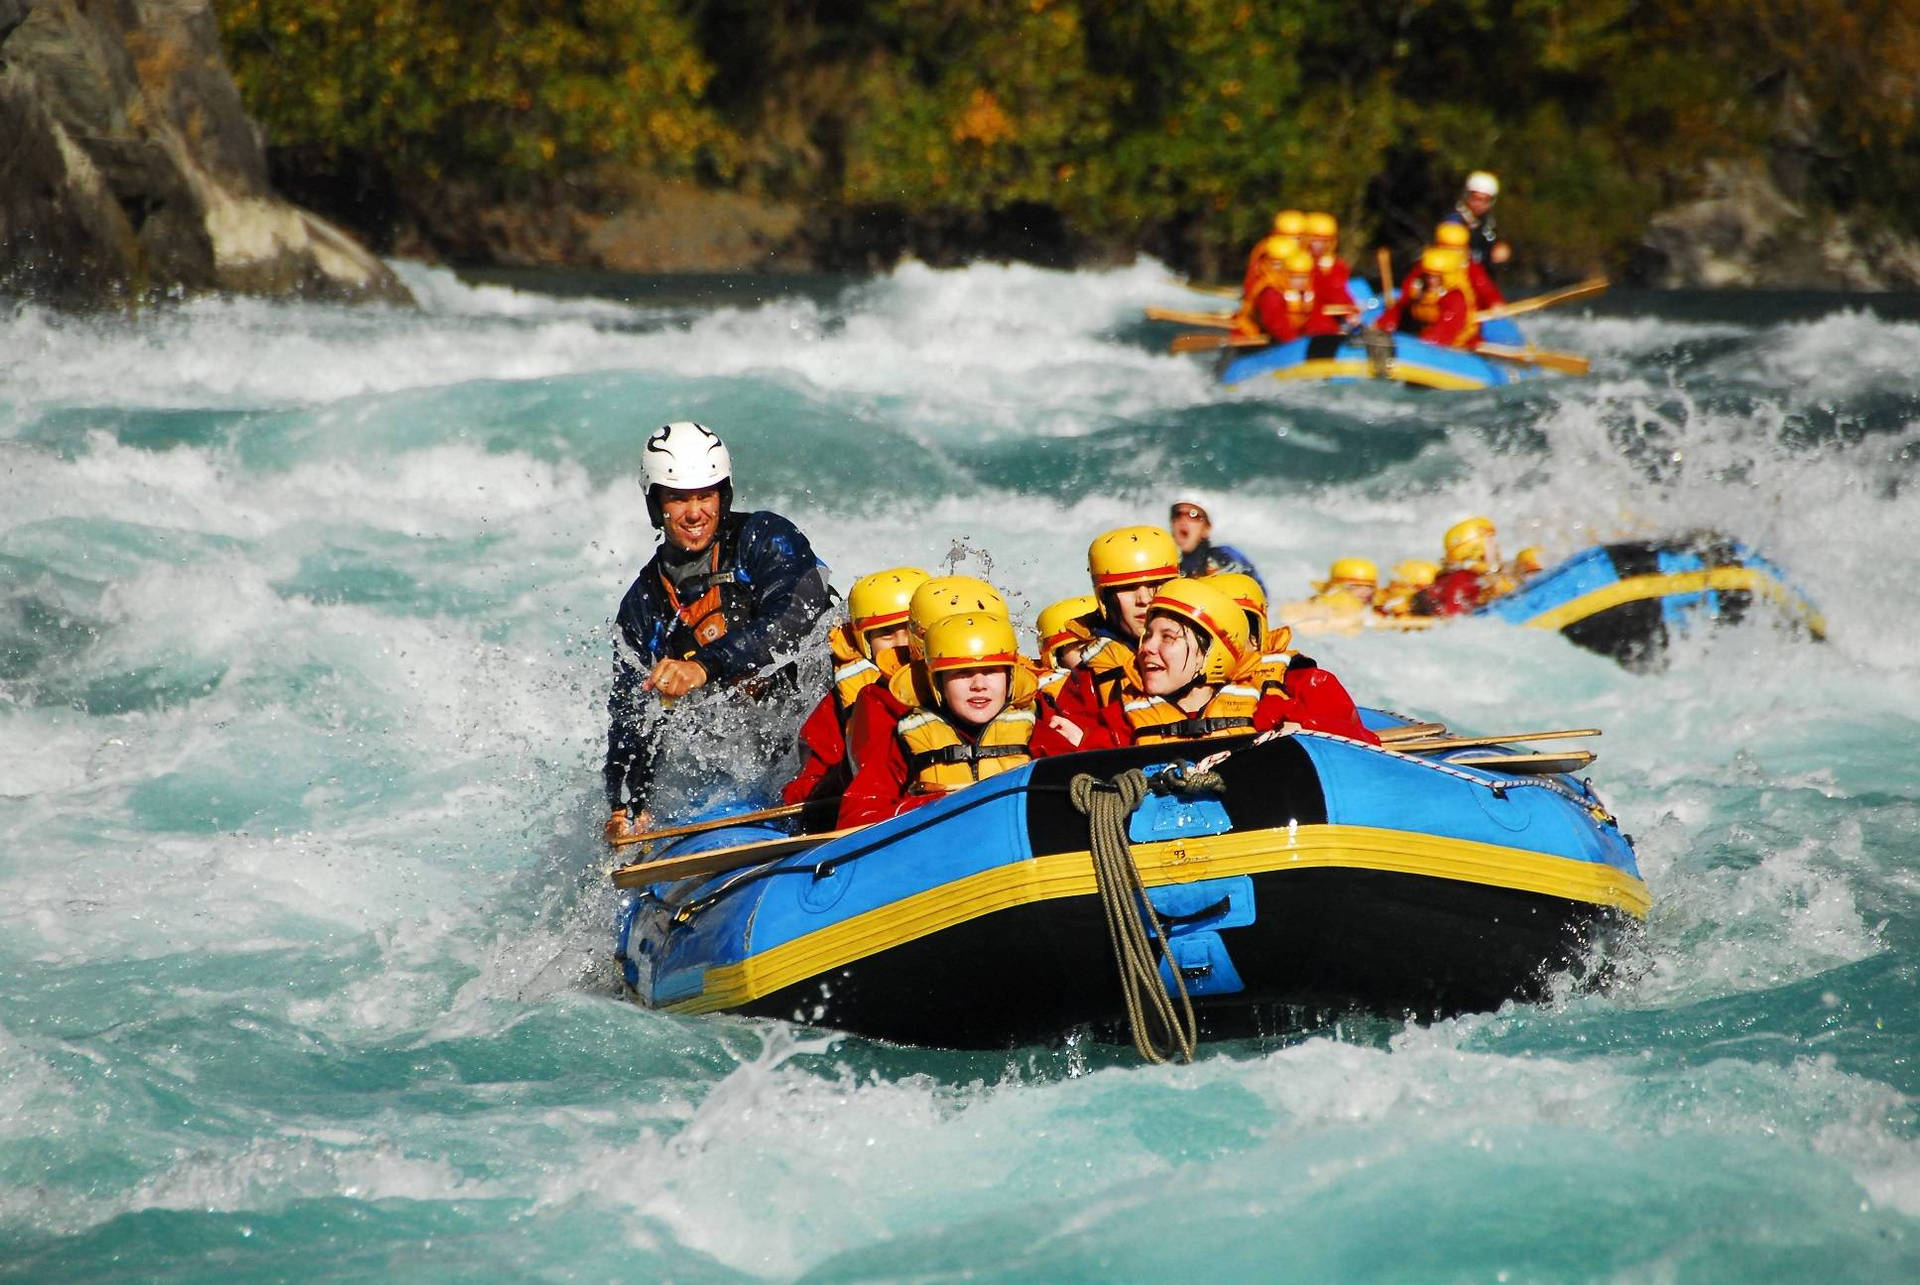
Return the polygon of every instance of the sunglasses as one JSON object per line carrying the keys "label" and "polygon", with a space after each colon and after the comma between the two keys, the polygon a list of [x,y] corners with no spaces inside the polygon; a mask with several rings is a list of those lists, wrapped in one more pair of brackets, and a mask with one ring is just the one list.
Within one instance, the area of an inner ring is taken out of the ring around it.
{"label": "sunglasses", "polygon": [[1197,505],[1185,504],[1178,504],[1171,507],[1171,516],[1175,518],[1189,518],[1201,520],[1207,520],[1207,516],[1204,510]]}

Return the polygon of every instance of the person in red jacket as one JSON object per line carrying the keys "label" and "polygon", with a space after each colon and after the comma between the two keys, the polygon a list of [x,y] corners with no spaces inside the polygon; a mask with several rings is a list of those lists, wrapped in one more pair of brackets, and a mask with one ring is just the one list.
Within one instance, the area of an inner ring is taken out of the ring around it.
{"label": "person in red jacket", "polygon": [[1315,305],[1302,332],[1311,335],[1338,334],[1351,328],[1358,311],[1348,288],[1351,272],[1350,266],[1337,255],[1338,224],[1333,215],[1322,212],[1305,214],[1304,246],[1313,259],[1311,285]]}
{"label": "person in red jacket", "polygon": [[1293,652],[1262,653],[1250,634],[1247,613],[1228,592],[1204,580],[1180,579],[1161,587],[1154,600],[1134,663],[1119,676],[1117,698],[1101,706],[1093,719],[1059,717],[1050,728],[1077,748],[1089,749],[1198,739],[1295,726],[1378,744],[1377,737],[1361,724],[1355,704],[1335,676]]}
{"label": "person in red jacket", "polygon": [[1384,313],[1378,325],[1383,331],[1400,331],[1439,346],[1471,348],[1479,342],[1479,327],[1475,317],[1476,303],[1466,276],[1466,258],[1462,251],[1432,246],[1423,253],[1418,270],[1408,277],[1395,304]]}
{"label": "person in red jacket", "polygon": [[905,685],[910,699],[901,700],[893,718],[867,724],[855,752],[859,766],[841,801],[837,824],[842,829],[880,821],[1029,762],[1036,718],[1036,681],[1029,667],[1018,654],[1014,627],[1004,616],[983,612],[945,616],[926,629],[923,664],[928,687],[924,700],[908,684],[894,683],[896,697]]}
{"label": "person in red jacket", "polygon": [[[1488,309],[1505,303],[1505,297],[1481,263],[1469,255],[1466,261],[1466,276],[1478,309]],[[1454,222],[1443,222],[1436,227],[1433,241],[1434,247],[1467,251],[1471,234],[1464,224]]]}
{"label": "person in red jacket", "polygon": [[1415,614],[1435,616],[1450,616],[1468,614],[1501,592],[1501,585],[1496,575],[1498,563],[1495,543],[1496,529],[1491,520],[1483,516],[1474,516],[1457,523],[1443,537],[1444,559],[1440,573],[1431,584],[1415,596]]}
{"label": "person in red jacket", "polygon": [[858,695],[873,683],[885,683],[908,659],[908,610],[914,590],[931,578],[920,568],[904,567],[875,572],[856,581],[847,595],[849,619],[835,626],[828,637],[834,663],[829,688],[800,727],[798,737],[803,759],[799,773],[782,789],[782,801],[788,805],[839,796],[853,774],[847,753],[847,731]]}
{"label": "person in red jacket", "polygon": [[1173,536],[1163,528],[1143,525],[1113,529],[1093,539],[1088,548],[1088,570],[1100,611],[1075,622],[1076,630],[1088,640],[1076,665],[1055,695],[1056,704],[1071,716],[1089,722],[1112,693],[1107,677],[1129,664],[1157,587],[1180,576],[1181,552]]}

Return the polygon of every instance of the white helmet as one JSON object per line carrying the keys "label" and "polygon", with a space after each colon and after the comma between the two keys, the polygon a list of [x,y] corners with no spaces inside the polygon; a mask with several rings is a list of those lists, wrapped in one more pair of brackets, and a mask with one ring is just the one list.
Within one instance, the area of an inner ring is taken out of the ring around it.
{"label": "white helmet", "polygon": [[1486,171],[1475,171],[1467,176],[1463,188],[1468,192],[1481,194],[1491,197],[1499,197],[1500,186],[1496,175]]}
{"label": "white helmet", "polygon": [[732,495],[730,453],[722,440],[704,425],[689,420],[665,424],[650,433],[642,453],[640,482],[646,491],[649,514],[656,528],[663,525],[659,489],[692,490],[719,487],[723,514],[730,508]]}

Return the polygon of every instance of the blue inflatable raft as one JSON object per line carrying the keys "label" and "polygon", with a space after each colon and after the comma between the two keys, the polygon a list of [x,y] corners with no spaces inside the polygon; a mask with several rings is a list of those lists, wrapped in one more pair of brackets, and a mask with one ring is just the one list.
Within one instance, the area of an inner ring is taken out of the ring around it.
{"label": "blue inflatable raft", "polygon": [[[1201,752],[1234,751],[1220,763],[1218,793],[1150,793],[1129,819],[1133,858],[1169,939],[1159,967],[1167,985],[1176,967],[1195,1005],[1203,1038],[1280,1031],[1356,1012],[1428,1019],[1538,996],[1551,975],[1564,970],[1594,981],[1592,945],[1645,915],[1650,903],[1629,842],[1588,787],[1570,778],[1450,765],[1444,757],[1393,752],[1322,734],[1208,741]],[[904,1043],[944,1047],[1004,1047],[1054,1038],[1081,1028],[1108,1035],[1124,1029],[1123,996],[1090,857],[1088,820],[1069,801],[1069,784],[1083,772],[1105,780],[1134,767],[1154,778],[1176,759],[1167,747],[1143,747],[1041,760],[883,823],[743,868],[635,888],[620,913],[615,954],[634,997],[650,1007],[691,1014],[723,1011],[792,1020]],[[693,837],[649,860],[780,836],[767,827],[737,827]],[[639,866],[615,872],[616,885],[645,884]]]}
{"label": "blue inflatable raft", "polygon": [[[1236,384],[1260,378],[1346,382],[1369,379],[1384,379],[1429,389],[1470,390],[1501,386],[1539,376],[1537,366],[1491,359],[1469,350],[1438,346],[1410,336],[1363,330],[1353,335],[1317,336],[1259,349],[1226,362],[1219,375],[1223,383]],[[1484,322],[1482,332],[1488,342],[1518,347],[1525,343],[1517,325],[1506,318]],[[1378,300],[1367,290],[1370,307],[1363,306],[1363,319],[1378,315]]]}
{"label": "blue inflatable raft", "polygon": [[1739,622],[1760,613],[1821,640],[1827,629],[1818,608],[1776,566],[1745,542],[1711,532],[1694,532],[1662,540],[1614,543],[1590,548],[1535,576],[1517,590],[1480,608],[1476,613],[1535,628],[1557,630],[1577,645],[1613,658],[1630,669],[1649,669],[1664,664],[1669,642],[1696,629]]}

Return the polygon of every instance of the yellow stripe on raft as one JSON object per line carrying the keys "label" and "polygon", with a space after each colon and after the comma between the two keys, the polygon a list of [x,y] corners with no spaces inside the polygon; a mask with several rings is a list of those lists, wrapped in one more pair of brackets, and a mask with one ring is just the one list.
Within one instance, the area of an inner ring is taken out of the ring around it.
{"label": "yellow stripe on raft", "polygon": [[[1497,845],[1376,827],[1316,824],[1135,845],[1133,851],[1145,885],[1152,887],[1292,869],[1343,868],[1387,871],[1499,887],[1610,907],[1644,920],[1652,901],[1644,882],[1614,867]],[[735,963],[707,969],[702,993],[665,1007],[674,1012],[701,1013],[737,1007],[818,975],[999,910],[1097,892],[1089,852],[1078,851],[1009,863],[838,922]]]}
{"label": "yellow stripe on raft", "polygon": [[[1440,390],[1457,391],[1479,390],[1490,386],[1487,381],[1396,360],[1386,378],[1391,380]],[[1316,359],[1304,361],[1294,366],[1270,372],[1273,378],[1284,380],[1306,380],[1339,378],[1368,379],[1377,377],[1366,360]]]}
{"label": "yellow stripe on raft", "polygon": [[1667,596],[1716,591],[1747,591],[1759,594],[1801,619],[1816,637],[1826,637],[1825,619],[1798,595],[1762,570],[1741,565],[1700,570],[1630,577],[1602,587],[1524,622],[1528,627],[1557,630],[1622,604]]}

